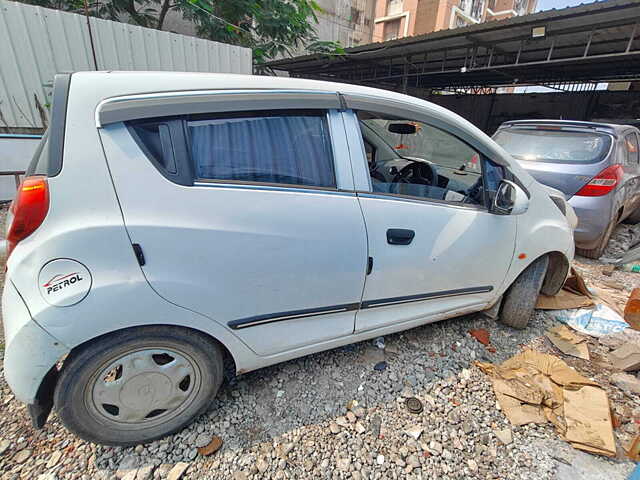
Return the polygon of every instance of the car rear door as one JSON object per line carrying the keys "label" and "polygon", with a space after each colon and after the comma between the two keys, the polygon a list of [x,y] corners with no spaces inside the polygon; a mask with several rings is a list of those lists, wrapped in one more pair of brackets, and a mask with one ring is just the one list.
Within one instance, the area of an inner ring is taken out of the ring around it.
{"label": "car rear door", "polygon": [[[383,118],[388,110],[389,117],[414,123],[419,132],[433,127],[434,137],[420,142],[409,134],[389,143],[399,152],[410,151],[411,155],[403,158],[431,163],[442,176],[438,184],[443,185],[445,176],[450,182],[450,188],[407,182],[381,181],[372,175],[374,171],[380,176],[398,175],[395,158],[367,165],[362,132],[367,130],[354,112],[344,112],[346,125],[353,133],[349,135],[359,199],[367,227],[370,268],[366,280],[361,307],[356,320],[356,332],[362,332],[404,323],[409,326],[412,321],[422,322],[427,318],[437,319],[484,308],[496,299],[512,260],[515,245],[516,217],[490,214],[483,203],[465,203],[457,190],[481,180],[481,155],[453,134],[417,121],[413,112],[404,113],[395,105],[390,109],[370,101],[361,102],[371,110],[366,115]],[[488,190],[495,190],[506,170],[489,162],[484,180]],[[425,149],[410,149],[419,142]],[[358,105],[357,97],[350,102]],[[373,152],[373,158],[380,157]]]}
{"label": "car rear door", "polygon": [[101,136],[131,242],[139,247],[144,257],[143,271],[153,289],[166,300],[202,314],[229,327],[259,355],[269,355],[351,334],[362,292],[366,267],[366,236],[363,218],[355,194],[338,97],[332,93],[269,92],[212,94],[194,103],[188,95],[172,94],[163,101],[172,107],[164,110],[157,98],[147,104],[144,98],[130,106],[119,104],[104,109],[108,124],[102,125]]}

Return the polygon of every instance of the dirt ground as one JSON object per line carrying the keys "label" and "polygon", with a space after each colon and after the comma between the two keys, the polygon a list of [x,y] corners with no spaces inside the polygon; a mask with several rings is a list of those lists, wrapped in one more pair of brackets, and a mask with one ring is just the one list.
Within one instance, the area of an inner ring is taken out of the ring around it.
{"label": "dirt ground", "polygon": [[[384,350],[365,342],[287,362],[239,377],[227,378],[212,409],[183,431],[162,440],[131,448],[100,447],[78,439],[65,430],[54,413],[43,430],[32,430],[25,407],[16,401],[2,377],[0,381],[0,477],[4,479],[110,479],[211,478],[254,479],[316,478],[389,479],[402,478],[513,479],[526,478],[571,480],[626,479],[633,467],[623,451],[640,429],[640,398],[610,382],[613,371],[606,358],[610,348],[593,337],[588,339],[591,361],[564,356],[542,334],[556,323],[550,314],[538,311],[527,330],[517,331],[477,314],[428,325],[386,337]],[[616,420],[617,459],[610,459],[577,451],[561,440],[550,425],[511,426],[498,406],[489,381],[473,364],[475,360],[498,363],[519,352],[524,345],[558,356],[583,375],[594,380],[607,391]],[[617,271],[605,275],[602,262],[577,257],[574,265],[591,287],[606,297],[621,312],[632,289],[640,286],[640,274]],[[195,447],[208,443],[215,434],[223,439],[224,447],[212,456],[202,457]],[[620,225],[611,244],[613,251],[637,232]],[[490,334],[491,348],[485,347],[468,334],[470,329],[485,328]],[[420,398],[425,408],[419,415],[408,412],[403,401],[408,397]],[[385,361],[384,370],[372,368]]]}

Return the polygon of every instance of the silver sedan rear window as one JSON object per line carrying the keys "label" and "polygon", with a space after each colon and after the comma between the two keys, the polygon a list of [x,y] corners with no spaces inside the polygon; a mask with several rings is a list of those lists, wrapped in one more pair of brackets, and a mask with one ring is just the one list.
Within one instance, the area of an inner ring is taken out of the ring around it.
{"label": "silver sedan rear window", "polygon": [[586,132],[567,131],[547,129],[521,129],[507,129],[498,131],[493,139],[518,160],[558,163],[594,163],[602,160],[609,150],[611,143],[611,137],[605,134]]}

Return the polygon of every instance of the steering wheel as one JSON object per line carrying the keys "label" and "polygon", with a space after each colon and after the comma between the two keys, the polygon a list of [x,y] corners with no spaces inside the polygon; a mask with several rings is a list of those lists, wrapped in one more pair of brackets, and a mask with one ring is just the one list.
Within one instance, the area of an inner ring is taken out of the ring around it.
{"label": "steering wheel", "polygon": [[418,162],[414,161],[404,167],[396,174],[392,180],[392,183],[400,183],[421,184],[431,186],[437,186],[437,180],[438,176],[435,168],[432,164],[424,162]]}

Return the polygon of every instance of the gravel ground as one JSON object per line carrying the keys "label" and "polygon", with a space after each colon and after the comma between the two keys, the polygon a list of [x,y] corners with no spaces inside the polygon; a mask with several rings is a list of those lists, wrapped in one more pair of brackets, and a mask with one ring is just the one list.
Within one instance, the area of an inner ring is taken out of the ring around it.
{"label": "gravel ground", "polygon": [[[80,440],[66,432],[54,414],[42,431],[32,430],[25,407],[15,400],[3,379],[0,383],[0,474],[3,479],[125,479],[176,478],[198,479],[329,478],[376,479],[421,478],[466,479],[518,479],[523,478],[575,480],[597,478],[626,479],[634,464],[625,460],[622,447],[638,430],[640,402],[609,384],[607,370],[578,359],[563,358],[567,363],[607,388],[613,408],[623,423],[616,433],[620,445],[618,459],[606,459],[577,451],[558,438],[551,425],[511,427],[498,407],[489,381],[473,364],[475,360],[499,362],[511,357],[524,345],[560,355],[541,334],[555,323],[547,314],[538,311],[529,328],[520,332],[477,314],[428,325],[386,337],[384,350],[367,341],[299,359],[230,379],[225,382],[211,410],[183,431],[160,441],[133,448],[100,447]],[[610,289],[612,295],[624,302],[632,287],[640,287],[639,274],[617,272],[611,277],[603,276],[600,263],[579,258],[576,265],[592,286],[611,278],[622,285],[622,290]],[[207,444],[214,434],[224,439],[223,449],[209,457],[199,456],[195,447]],[[484,328],[490,332],[491,347],[487,348],[469,335],[469,329]],[[418,397],[425,408],[419,415],[408,412],[405,397]],[[630,232],[621,226],[612,243],[613,247]],[[590,340],[591,351],[606,355],[606,348]],[[379,372],[372,367],[384,360],[387,368]]]}

